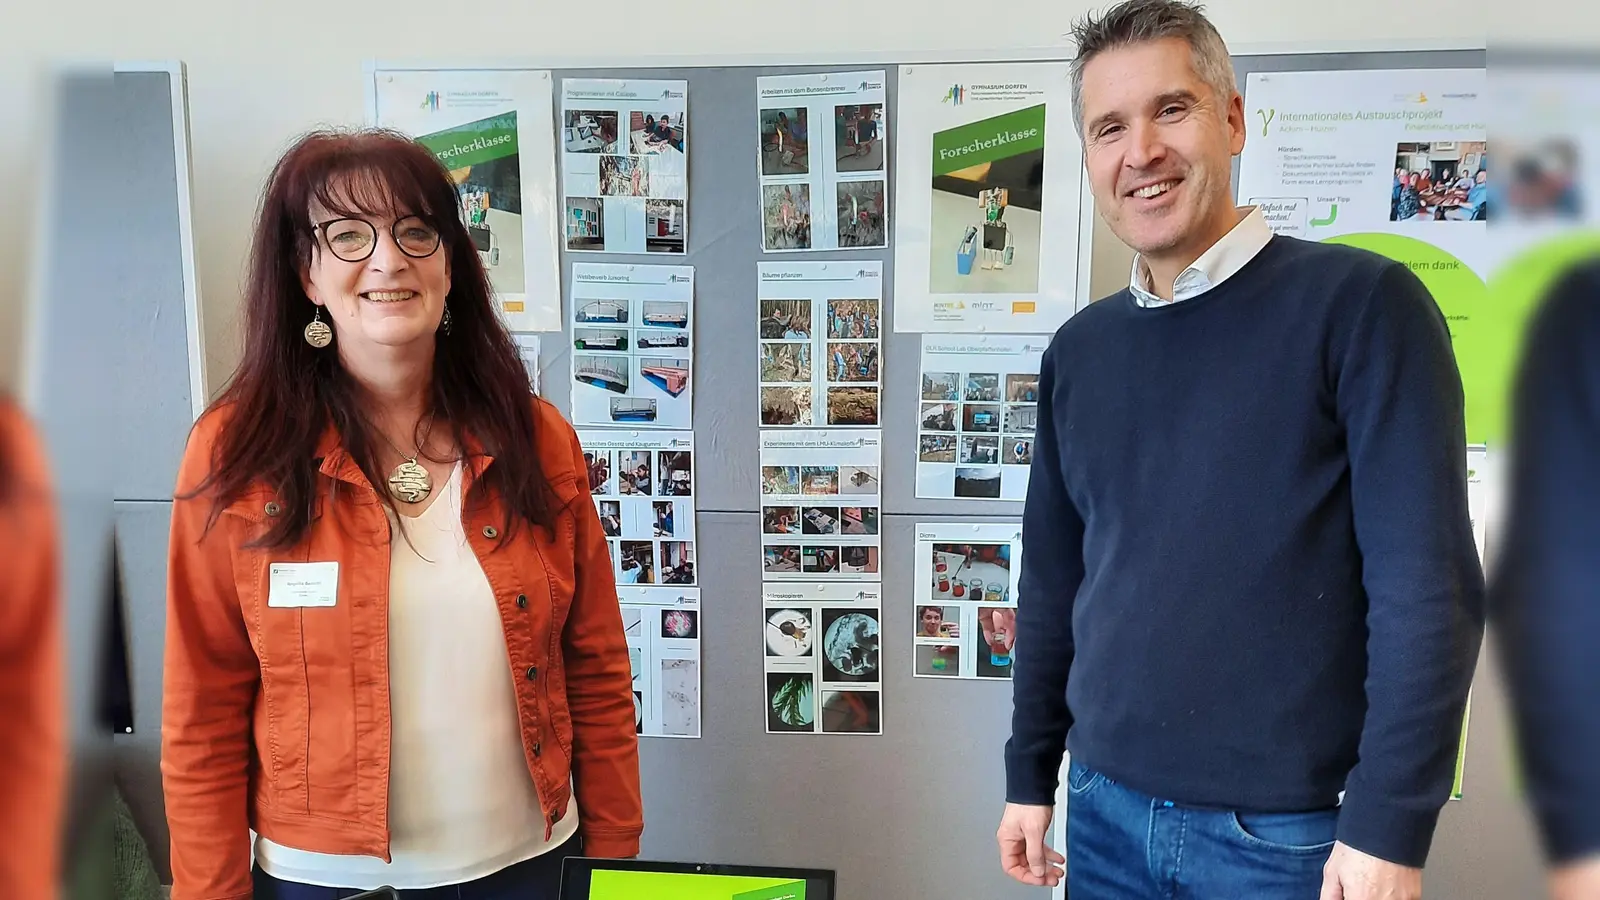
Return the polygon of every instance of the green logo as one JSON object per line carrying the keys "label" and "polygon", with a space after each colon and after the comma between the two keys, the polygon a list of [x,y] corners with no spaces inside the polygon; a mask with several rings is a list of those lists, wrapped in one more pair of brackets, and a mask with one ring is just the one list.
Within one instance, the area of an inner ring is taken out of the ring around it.
{"label": "green logo", "polygon": [[1268,128],[1276,113],[1276,108],[1264,109],[1258,108],[1256,112],[1262,119],[1262,137],[1267,136]]}

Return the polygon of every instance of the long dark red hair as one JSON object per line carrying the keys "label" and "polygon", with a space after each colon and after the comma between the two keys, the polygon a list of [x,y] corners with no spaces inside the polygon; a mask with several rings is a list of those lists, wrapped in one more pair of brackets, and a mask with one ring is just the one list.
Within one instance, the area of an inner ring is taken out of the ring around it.
{"label": "long dark red hair", "polygon": [[273,548],[299,542],[309,526],[320,475],[315,451],[324,430],[331,423],[374,489],[388,497],[387,480],[377,476],[376,437],[357,404],[356,385],[339,362],[335,347],[316,349],[304,341],[304,330],[317,308],[304,292],[301,277],[314,251],[311,212],[313,202],[333,216],[421,215],[442,233],[440,252],[447,252],[452,283],[445,302],[451,318],[448,333],[436,334],[431,411],[460,435],[471,434],[494,459],[466,501],[481,504],[492,491],[506,505],[505,534],[512,533],[520,519],[548,527],[553,520],[551,492],[538,458],[531,382],[514,343],[494,309],[490,281],[460,217],[457,190],[445,166],[423,146],[401,134],[385,130],[315,131],[299,139],[276,165],[267,182],[254,231],[244,303],[244,353],[240,365],[213,407],[231,407],[216,442],[211,471],[193,493],[209,490],[214,494],[213,517],[254,483],[265,483],[277,492],[283,511],[258,543]]}

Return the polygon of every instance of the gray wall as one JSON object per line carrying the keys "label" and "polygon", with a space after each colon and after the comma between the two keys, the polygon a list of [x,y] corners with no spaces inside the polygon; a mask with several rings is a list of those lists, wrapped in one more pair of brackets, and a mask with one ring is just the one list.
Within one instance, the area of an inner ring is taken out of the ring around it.
{"label": "gray wall", "polygon": [[[761,686],[756,364],[756,264],[761,254],[755,162],[755,77],[809,71],[699,68],[668,71],[628,70],[629,78],[687,77],[691,94],[691,197],[687,257],[617,256],[616,262],[692,263],[697,275],[696,433],[702,474],[698,500],[703,608],[703,739],[645,739],[642,746],[648,857],[836,868],[842,900],[905,900],[925,896],[1016,898],[1043,896],[1008,883],[996,870],[993,834],[1003,799],[1000,751],[1008,731],[1009,691],[1005,684],[912,679],[909,643],[893,636],[912,633],[910,567],[913,523],[926,519],[1016,519],[1021,504],[915,500],[911,465],[919,337],[885,330],[884,617],[887,636],[883,737],[769,736],[763,732]],[[117,524],[124,547],[138,732],[118,739],[119,769],[163,868],[166,852],[156,763],[166,534],[171,475],[187,424],[173,416],[149,422],[162,441],[150,488],[118,495]],[[1503,707],[1487,660],[1475,696],[1464,800],[1450,804],[1443,817],[1427,879],[1430,896],[1466,898],[1523,895],[1533,856],[1521,810],[1511,793]],[[1483,65],[1479,53],[1250,58],[1238,60],[1240,73],[1255,69]],[[563,410],[568,406],[566,340],[547,334],[542,343],[543,385]],[[158,393],[188,390],[182,353],[152,364],[142,394],[157,413]],[[893,254],[886,250],[806,255],[810,258],[879,259],[885,264],[885,301],[892,296]],[[883,63],[889,81],[892,153],[896,65]],[[615,73],[558,71],[557,78]],[[169,303],[165,292],[140,304]]]}

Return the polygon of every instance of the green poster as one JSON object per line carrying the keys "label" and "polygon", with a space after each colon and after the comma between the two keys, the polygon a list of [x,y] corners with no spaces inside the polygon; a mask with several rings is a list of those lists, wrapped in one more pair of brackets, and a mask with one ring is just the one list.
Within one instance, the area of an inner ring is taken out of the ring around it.
{"label": "green poster", "polygon": [[935,178],[997,160],[1044,149],[1046,106],[1039,105],[945,130],[932,135],[933,159],[932,173]]}
{"label": "green poster", "polygon": [[802,880],[735,876],[626,871],[594,871],[590,877],[590,900],[638,900],[643,897],[655,900],[806,900],[806,883]]}
{"label": "green poster", "polygon": [[464,168],[493,160],[518,155],[516,111],[511,111],[416,138],[452,170]]}

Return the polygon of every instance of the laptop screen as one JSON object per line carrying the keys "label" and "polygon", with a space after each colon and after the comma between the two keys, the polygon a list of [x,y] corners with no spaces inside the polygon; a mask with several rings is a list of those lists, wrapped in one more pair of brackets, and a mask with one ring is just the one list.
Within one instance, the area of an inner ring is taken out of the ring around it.
{"label": "laptop screen", "polygon": [[768,900],[833,900],[833,873],[828,871],[770,869],[702,864],[644,862],[628,860],[578,859],[567,860],[563,879],[562,900]]}

